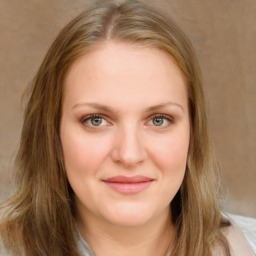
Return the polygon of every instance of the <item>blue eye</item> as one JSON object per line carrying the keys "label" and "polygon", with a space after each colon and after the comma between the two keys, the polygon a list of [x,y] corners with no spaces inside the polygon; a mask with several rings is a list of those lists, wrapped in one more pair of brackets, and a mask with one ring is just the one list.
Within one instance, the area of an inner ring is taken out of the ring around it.
{"label": "blue eye", "polygon": [[89,115],[82,119],[82,123],[88,125],[86,126],[98,127],[102,126],[107,125],[107,122],[101,115],[95,114],[91,115]]}
{"label": "blue eye", "polygon": [[157,126],[162,126],[164,122],[164,118],[160,117],[154,117],[152,120],[154,125]]}
{"label": "blue eye", "polygon": [[173,122],[172,118],[169,116],[164,115],[160,114],[154,116],[153,117],[150,121],[150,122],[153,126],[160,127],[165,127],[169,125],[169,124]]}
{"label": "blue eye", "polygon": [[91,124],[94,126],[100,126],[102,124],[103,120],[101,117],[94,117],[90,119]]}

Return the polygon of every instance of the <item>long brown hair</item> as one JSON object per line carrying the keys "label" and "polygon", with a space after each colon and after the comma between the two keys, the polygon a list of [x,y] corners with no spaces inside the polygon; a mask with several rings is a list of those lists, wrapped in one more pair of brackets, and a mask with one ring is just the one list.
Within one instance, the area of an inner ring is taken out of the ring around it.
{"label": "long brown hair", "polygon": [[186,77],[188,82],[187,86],[191,124],[191,138],[185,178],[179,191],[171,203],[173,221],[177,228],[176,240],[173,246],[171,255],[196,256],[212,255],[211,251],[217,244],[223,247],[229,256],[228,243],[222,234],[221,229],[225,224],[221,216],[216,190],[218,186],[211,154],[208,132],[204,98],[200,70],[196,56],[190,42],[170,18],[147,6],[137,1],[127,1],[122,4],[100,4],[84,12],[68,24],[60,33],[49,50],[33,82],[29,100],[26,108],[20,146],[16,160],[16,189],[12,196],[1,205],[1,212],[0,233],[5,247],[15,255],[19,255],[23,253],[27,256],[44,255],[78,255],[76,243],[72,193],[66,176],[60,138],[60,123],[62,111],[63,83],[66,74],[72,63],[79,57],[87,52],[96,45],[107,40],[130,42],[160,49],[173,56]]}

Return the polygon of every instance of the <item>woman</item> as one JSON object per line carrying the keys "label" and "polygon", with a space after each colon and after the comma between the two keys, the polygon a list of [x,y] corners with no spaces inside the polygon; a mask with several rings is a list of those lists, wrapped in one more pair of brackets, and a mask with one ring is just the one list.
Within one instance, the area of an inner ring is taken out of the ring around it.
{"label": "woman", "polygon": [[49,50],[34,80],[30,97],[26,110],[20,147],[16,161],[17,171],[17,187],[15,192],[2,206],[0,230],[4,248],[12,255],[151,255],[242,255],[253,255],[241,235],[221,214],[216,193],[218,185],[210,152],[204,100],[199,68],[196,57],[188,40],[169,18],[136,1],[129,1],[119,5],[99,5],[81,14],[63,29]]}

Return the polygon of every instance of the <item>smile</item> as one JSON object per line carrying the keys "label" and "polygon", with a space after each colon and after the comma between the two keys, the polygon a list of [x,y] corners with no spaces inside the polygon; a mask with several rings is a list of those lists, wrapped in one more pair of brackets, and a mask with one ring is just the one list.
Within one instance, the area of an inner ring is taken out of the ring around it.
{"label": "smile", "polygon": [[117,176],[104,180],[103,181],[105,184],[115,191],[124,194],[135,194],[141,192],[150,186],[154,180],[154,179],[148,177],[142,176],[134,176],[130,177],[124,176]]}

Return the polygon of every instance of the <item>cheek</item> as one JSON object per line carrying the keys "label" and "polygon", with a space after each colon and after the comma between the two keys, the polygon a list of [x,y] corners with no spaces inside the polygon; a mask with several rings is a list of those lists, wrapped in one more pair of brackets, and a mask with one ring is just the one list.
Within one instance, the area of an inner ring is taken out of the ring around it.
{"label": "cheek", "polygon": [[157,154],[158,158],[157,161],[161,170],[162,174],[161,179],[162,188],[161,197],[165,199],[168,204],[172,201],[175,195],[178,191],[183,181],[186,169],[187,155],[188,149],[189,139],[183,140],[170,139],[169,141],[167,140],[165,144],[159,149],[161,153]]}
{"label": "cheek", "polygon": [[155,149],[151,153],[154,163],[158,168],[160,170],[160,174],[159,178],[161,183],[161,193],[159,193],[160,199],[164,197],[167,203],[171,202],[173,198],[179,189],[181,185],[184,178],[186,167],[187,158],[189,143],[189,130],[187,127],[186,129],[177,131],[173,133],[168,135],[160,140],[156,140],[153,142],[155,146],[150,148]]}
{"label": "cheek", "polygon": [[182,133],[173,134],[169,136],[167,136],[159,141],[152,141],[153,144],[152,144],[150,148],[154,150],[151,151],[152,157],[152,158],[158,166],[160,166],[163,171],[175,173],[176,172],[178,173],[185,169],[187,158],[189,143],[189,132],[180,132]]}
{"label": "cheek", "polygon": [[75,131],[71,131],[67,128],[62,129],[61,138],[64,155],[66,169],[68,176],[73,175],[85,176],[97,171],[97,170],[108,154],[108,146],[109,142],[106,139],[94,136],[87,136],[83,132]]}

